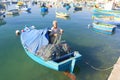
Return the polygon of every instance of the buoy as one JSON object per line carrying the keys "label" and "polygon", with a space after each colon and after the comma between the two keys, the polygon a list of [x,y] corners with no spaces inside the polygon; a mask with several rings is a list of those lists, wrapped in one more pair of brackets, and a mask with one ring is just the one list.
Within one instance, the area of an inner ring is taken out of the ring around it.
{"label": "buoy", "polygon": [[20,31],[18,30],[16,30],[16,34],[17,36],[20,35]]}

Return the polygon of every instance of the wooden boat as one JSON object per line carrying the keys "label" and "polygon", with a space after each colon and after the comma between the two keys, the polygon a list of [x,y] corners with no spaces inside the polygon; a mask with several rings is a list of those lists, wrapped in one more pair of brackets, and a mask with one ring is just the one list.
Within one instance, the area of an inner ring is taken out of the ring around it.
{"label": "wooden boat", "polygon": [[91,30],[97,33],[109,35],[111,35],[115,34],[115,31],[111,32],[106,31],[94,28],[93,26],[91,29],[90,27]]}
{"label": "wooden boat", "polygon": [[66,9],[67,10],[68,10],[72,7],[68,4],[67,3],[65,7]]}
{"label": "wooden boat", "polygon": [[17,5],[20,6],[24,5],[24,2],[20,1],[19,2],[18,0]]}
{"label": "wooden boat", "polygon": [[41,7],[41,12],[48,12],[48,8],[46,7]]}
{"label": "wooden boat", "polygon": [[56,12],[56,16],[67,17],[70,15],[67,13],[60,12]]}
{"label": "wooden boat", "polygon": [[30,11],[32,9],[29,7],[30,8],[24,7],[19,10],[24,11]]}
{"label": "wooden boat", "polygon": [[95,18],[94,21],[97,22],[109,24],[114,25],[120,25],[120,21],[118,20],[109,20],[97,18]]}
{"label": "wooden boat", "polygon": [[5,12],[6,10],[4,5],[2,4],[0,4],[0,20],[2,20],[5,16]]}
{"label": "wooden boat", "polygon": [[37,53],[39,48],[41,48],[46,45],[48,45],[49,42],[47,36],[48,35],[47,31],[48,31],[47,29],[43,29],[37,30],[38,29],[24,28],[26,29],[22,30],[21,35],[21,42],[25,51],[29,57],[35,61],[36,62],[44,66],[57,71],[68,71],[72,73],[73,72],[76,61],[80,60],[81,56],[79,53],[79,52],[76,51],[68,53],[69,54],[63,54],[65,55],[61,56],[58,58],[47,59],[47,60],[42,57],[43,55],[44,57],[47,53],[45,50],[44,55],[42,52],[42,56],[39,56],[35,53]]}
{"label": "wooden boat", "polygon": [[64,19],[65,20],[69,20],[71,18],[69,16],[65,17],[67,16],[63,17],[65,16],[57,16],[56,14],[56,18]]}
{"label": "wooden boat", "polygon": [[2,20],[5,16],[5,12],[4,11],[0,11],[0,20]]}
{"label": "wooden boat", "polygon": [[92,18],[94,21],[108,24],[116,25],[120,25],[120,17],[118,17],[110,15],[93,15]]}
{"label": "wooden boat", "polygon": [[82,9],[82,7],[80,6],[76,6],[75,8],[74,6],[74,11],[81,11]]}
{"label": "wooden boat", "polygon": [[22,6],[17,6],[15,7],[21,11],[30,11],[31,9],[31,7],[27,5],[20,5]]}
{"label": "wooden boat", "polygon": [[96,28],[97,29],[109,32],[113,32],[115,30],[116,26],[114,25],[102,23],[96,22],[95,21],[92,25],[92,27]]}
{"label": "wooden boat", "polygon": [[17,9],[11,9],[13,10],[9,10],[5,13],[8,15],[12,15],[19,14],[19,10]]}
{"label": "wooden boat", "polygon": [[96,8],[94,8],[93,11],[93,13],[97,13],[106,14],[116,15],[120,15],[120,10],[107,10]]}

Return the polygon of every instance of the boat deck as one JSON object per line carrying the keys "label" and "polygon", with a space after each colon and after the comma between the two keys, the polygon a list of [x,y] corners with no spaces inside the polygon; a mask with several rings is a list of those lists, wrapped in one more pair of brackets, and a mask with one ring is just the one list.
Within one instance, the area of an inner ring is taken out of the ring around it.
{"label": "boat deck", "polygon": [[112,71],[108,79],[109,80],[120,80],[120,56],[119,58],[115,65],[114,66]]}

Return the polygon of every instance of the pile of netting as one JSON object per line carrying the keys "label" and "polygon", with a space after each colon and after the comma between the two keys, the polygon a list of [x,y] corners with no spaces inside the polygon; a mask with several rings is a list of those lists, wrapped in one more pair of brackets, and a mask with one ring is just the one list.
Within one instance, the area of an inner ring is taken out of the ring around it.
{"label": "pile of netting", "polygon": [[36,54],[37,56],[41,57],[45,60],[51,60],[56,59],[64,55],[69,53],[70,52],[70,48],[66,42],[61,42],[61,37],[60,35],[58,39],[58,37],[56,38],[55,39],[53,44],[49,44],[45,46],[43,46],[39,49],[38,50]]}

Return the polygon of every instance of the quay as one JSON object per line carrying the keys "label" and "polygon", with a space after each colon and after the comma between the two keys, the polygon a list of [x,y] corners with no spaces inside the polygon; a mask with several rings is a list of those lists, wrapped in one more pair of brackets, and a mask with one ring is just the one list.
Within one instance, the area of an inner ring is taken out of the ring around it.
{"label": "quay", "polygon": [[113,68],[113,69],[108,79],[109,80],[120,80],[120,57],[119,57]]}

